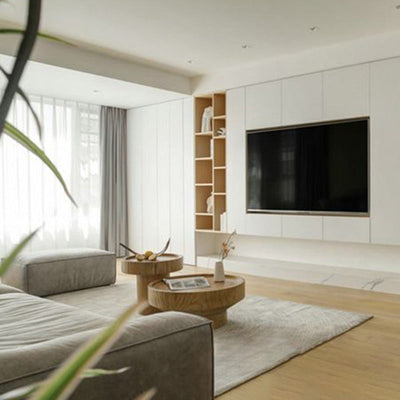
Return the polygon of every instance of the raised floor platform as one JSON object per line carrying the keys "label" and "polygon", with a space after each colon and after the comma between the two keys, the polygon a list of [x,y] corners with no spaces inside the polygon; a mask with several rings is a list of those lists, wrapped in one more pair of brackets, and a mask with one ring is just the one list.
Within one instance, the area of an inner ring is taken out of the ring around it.
{"label": "raised floor platform", "polygon": [[[400,294],[400,274],[389,272],[375,271],[360,269],[292,262],[262,258],[248,257],[233,255],[224,261],[226,271],[280,279],[343,287],[381,292],[387,293]],[[217,254],[197,256],[197,266],[213,269],[215,261],[219,258]]]}

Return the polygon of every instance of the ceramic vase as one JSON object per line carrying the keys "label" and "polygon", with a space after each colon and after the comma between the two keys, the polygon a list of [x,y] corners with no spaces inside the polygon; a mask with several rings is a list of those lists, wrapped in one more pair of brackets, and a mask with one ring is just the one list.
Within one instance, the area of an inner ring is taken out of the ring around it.
{"label": "ceramic vase", "polygon": [[223,261],[216,261],[215,263],[214,278],[214,282],[223,282],[225,281],[225,277]]}

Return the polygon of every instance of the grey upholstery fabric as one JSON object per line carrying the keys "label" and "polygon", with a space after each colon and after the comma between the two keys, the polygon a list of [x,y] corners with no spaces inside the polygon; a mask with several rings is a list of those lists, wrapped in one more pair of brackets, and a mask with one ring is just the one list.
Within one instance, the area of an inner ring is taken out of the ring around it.
{"label": "grey upholstery fabric", "polygon": [[54,294],[87,288],[108,285],[114,283],[116,278],[115,257],[113,253],[101,250],[93,249],[63,249],[59,250],[39,251],[25,254],[20,256],[14,263],[3,277],[2,281],[6,284],[20,289],[28,293],[40,296],[44,296]]}
{"label": "grey upholstery fabric", "polygon": [[[43,299],[23,293],[8,293],[1,295],[0,302],[0,351],[5,350],[14,350],[25,346],[34,345],[59,338],[61,331],[63,336],[66,336],[105,326],[111,320],[87,311],[83,311],[73,307],[56,303],[50,300]],[[0,371],[0,377],[7,371]]]}
{"label": "grey upholstery fabric", "polygon": [[0,294],[11,293],[22,293],[22,291],[16,288],[3,284],[0,283]]}
{"label": "grey upholstery fabric", "polygon": [[127,253],[118,243],[128,244],[128,233],[127,184],[127,156],[126,151],[127,133],[126,110],[118,108],[102,106],[100,114],[100,138],[101,160],[101,179],[102,183],[101,208],[100,247],[107,250],[114,252],[119,256],[123,256]]}
{"label": "grey upholstery fabric", "polygon": [[[116,369],[123,367],[131,367],[123,374],[85,380],[70,399],[98,400],[103,399],[133,400],[138,394],[154,386],[158,390],[155,399],[193,399],[206,400],[213,398],[213,341],[210,321],[193,315],[171,312],[135,318],[128,324],[122,337],[102,359],[98,366],[103,368]],[[0,355],[1,365],[7,365],[7,368],[0,368],[0,393],[43,379],[72,353],[80,345],[98,332],[100,328],[109,323],[112,319],[23,293],[5,293],[0,296]]]}

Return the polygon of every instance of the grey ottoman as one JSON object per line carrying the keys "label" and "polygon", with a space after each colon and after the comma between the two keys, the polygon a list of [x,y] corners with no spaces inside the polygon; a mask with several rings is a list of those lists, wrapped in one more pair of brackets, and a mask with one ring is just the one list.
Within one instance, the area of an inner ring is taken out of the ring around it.
{"label": "grey ottoman", "polygon": [[50,250],[33,252],[22,255],[18,258],[2,278],[2,283],[21,289],[27,293],[39,296],[44,296],[88,288],[108,285],[115,283],[116,277],[116,261],[115,254],[107,251],[94,249],[82,248],[74,249]]}

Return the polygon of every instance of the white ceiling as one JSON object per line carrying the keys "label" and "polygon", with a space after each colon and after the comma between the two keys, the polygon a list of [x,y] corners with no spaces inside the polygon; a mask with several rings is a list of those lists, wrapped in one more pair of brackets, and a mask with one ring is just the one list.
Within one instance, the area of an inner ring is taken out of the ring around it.
{"label": "white ceiling", "polygon": [[[202,0],[44,0],[41,31],[60,35],[97,48],[111,54],[119,54],[125,57],[150,63],[191,76],[209,73],[260,61],[267,58],[356,39],[385,32],[398,30],[400,26],[400,11],[395,8],[399,0]],[[9,0],[0,4],[0,19],[20,24],[24,23],[26,1]],[[313,33],[308,29],[313,26],[319,26]],[[242,44],[249,44],[249,48],[243,49]],[[191,65],[186,60],[194,60]]]}
{"label": "white ceiling", "polygon": [[[164,102],[178,99],[186,97],[182,94],[109,78],[59,67],[48,65],[30,61],[25,71],[20,85],[26,93],[48,96],[63,99],[124,108],[131,108],[151,104]],[[0,55],[0,65],[9,70],[14,58],[4,55]],[[0,75],[0,89],[4,89],[6,81],[4,77]]]}

